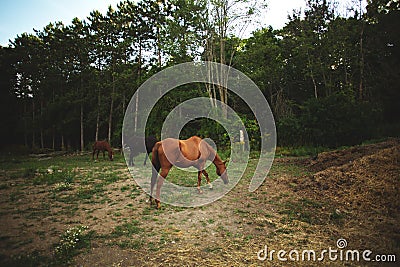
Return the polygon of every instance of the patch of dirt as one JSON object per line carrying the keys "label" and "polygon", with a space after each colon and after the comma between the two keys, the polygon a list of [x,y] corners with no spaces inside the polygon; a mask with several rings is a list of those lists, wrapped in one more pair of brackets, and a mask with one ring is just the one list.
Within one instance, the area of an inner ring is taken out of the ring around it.
{"label": "patch of dirt", "polygon": [[[313,159],[297,158],[277,158],[267,178],[260,188],[252,193],[247,190],[252,172],[248,171],[232,191],[214,203],[199,208],[178,208],[163,204],[161,210],[150,208],[147,195],[136,185],[122,162],[114,162],[97,169],[90,165],[73,169],[79,174],[68,191],[57,191],[57,185],[33,185],[24,178],[10,178],[0,172],[0,241],[0,264],[14,262],[9,259],[37,252],[50,258],[54,253],[54,246],[60,239],[60,235],[72,226],[83,225],[95,233],[90,242],[90,247],[71,259],[72,265],[81,266],[260,266],[264,265],[285,266],[289,265],[308,266],[320,266],[322,262],[314,261],[280,262],[276,258],[262,262],[257,257],[257,253],[267,245],[270,250],[313,249],[317,251],[336,247],[336,242],[340,237],[347,240],[349,249],[369,249],[375,253],[399,255],[400,245],[400,163],[400,143],[398,139],[391,139],[385,142],[322,153]],[[359,266],[366,262],[332,262],[325,259],[324,263],[334,266]],[[256,160],[249,162],[255,168]]]}

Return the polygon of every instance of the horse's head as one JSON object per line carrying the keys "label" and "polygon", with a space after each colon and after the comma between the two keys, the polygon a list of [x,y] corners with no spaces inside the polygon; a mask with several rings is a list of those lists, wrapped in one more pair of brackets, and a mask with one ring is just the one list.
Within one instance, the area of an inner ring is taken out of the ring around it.
{"label": "horse's head", "polygon": [[226,161],[223,161],[223,162],[217,165],[216,172],[218,176],[220,176],[224,183],[224,184],[228,184],[229,182],[229,181],[226,168]]}

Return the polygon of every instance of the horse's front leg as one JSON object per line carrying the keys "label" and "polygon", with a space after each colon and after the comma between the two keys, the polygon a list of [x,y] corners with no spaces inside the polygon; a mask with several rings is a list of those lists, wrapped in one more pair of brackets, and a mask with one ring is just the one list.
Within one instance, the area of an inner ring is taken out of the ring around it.
{"label": "horse's front leg", "polygon": [[202,170],[202,173],[205,175],[208,186],[209,184],[209,189],[212,190],[213,188],[213,186],[211,182],[210,181],[208,173],[204,170]]}
{"label": "horse's front leg", "polygon": [[200,169],[198,172],[198,178],[197,189],[199,194],[202,194],[203,192],[201,189],[201,178],[202,172]]}

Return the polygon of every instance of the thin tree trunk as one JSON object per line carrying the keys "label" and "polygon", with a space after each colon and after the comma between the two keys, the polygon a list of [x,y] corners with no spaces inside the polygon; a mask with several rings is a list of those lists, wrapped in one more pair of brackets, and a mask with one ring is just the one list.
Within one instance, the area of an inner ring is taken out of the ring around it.
{"label": "thin tree trunk", "polygon": [[140,37],[139,40],[139,48],[138,63],[138,77],[140,81],[141,76],[141,72],[142,56],[142,43]]}
{"label": "thin tree trunk", "polygon": [[43,121],[43,100],[41,97],[40,106],[40,115],[41,119],[40,126],[40,141],[41,149],[44,149],[44,137],[42,121]]}
{"label": "thin tree trunk", "polygon": [[100,85],[98,91],[97,111],[96,124],[95,137],[95,141],[98,141],[99,132],[100,116],[101,100],[101,96]]}
{"label": "thin tree trunk", "polygon": [[157,35],[156,39],[157,45],[156,44],[157,50],[158,62],[158,66],[160,70],[162,65],[161,58],[161,45],[160,34],[160,30],[157,24]]}
{"label": "thin tree trunk", "polygon": [[361,101],[363,100],[364,90],[363,79],[364,81],[364,57],[363,44],[364,26],[364,22],[362,21],[361,31],[360,36],[360,73],[359,92],[359,100]]}
{"label": "thin tree trunk", "polygon": [[207,45],[206,50],[207,48],[206,54],[208,62],[208,71],[207,75],[208,79],[208,83],[205,84],[206,89],[210,99],[211,106],[215,108],[216,106],[216,95],[215,86],[213,82],[214,76],[214,72],[212,68],[212,63],[210,63],[214,61],[214,54],[213,49],[214,51],[213,40],[213,36],[211,35],[207,40]]}
{"label": "thin tree trunk", "polygon": [[134,132],[136,135],[137,130],[138,120],[138,113],[139,97],[137,92],[135,99],[135,110],[134,125]]}
{"label": "thin tree trunk", "polygon": [[61,138],[61,150],[64,151],[66,150],[65,145],[64,139],[64,135],[62,133]]}
{"label": "thin tree trunk", "polygon": [[218,86],[220,97],[221,102],[227,105],[222,105],[222,109],[224,118],[227,118],[227,106],[228,102],[227,97],[227,75],[228,75],[225,70],[226,60],[226,33],[227,27],[226,23],[227,13],[227,1],[224,1],[221,8],[220,25],[220,62],[221,66],[220,73],[220,85]]}
{"label": "thin tree trunk", "polygon": [[80,93],[81,97],[80,106],[80,149],[82,153],[84,150],[84,96],[83,77],[83,70],[80,74]]}
{"label": "thin tree trunk", "polygon": [[84,150],[84,125],[83,120],[84,118],[83,103],[81,103],[80,108],[80,140],[81,152],[85,151]]}
{"label": "thin tree trunk", "polygon": [[32,101],[32,149],[35,149],[36,145],[35,138],[35,103],[33,98]]}
{"label": "thin tree trunk", "polygon": [[[113,109],[114,103],[115,85],[115,79],[114,72],[113,70],[112,76],[112,92],[111,96],[110,111],[109,115],[108,132],[108,142],[111,143],[112,127],[112,121]],[[113,69],[114,71],[114,68],[112,68]]]}
{"label": "thin tree trunk", "polygon": [[314,96],[317,100],[318,98],[318,94],[316,81],[314,75],[312,68],[310,57],[310,56],[307,52],[308,57],[308,61],[310,73],[310,76],[312,80],[314,88]]}
{"label": "thin tree trunk", "polygon": [[27,108],[26,101],[24,101],[24,116],[25,114],[24,119],[24,139],[25,147],[27,148],[29,147],[28,140],[28,134],[27,117]]}
{"label": "thin tree trunk", "polygon": [[53,125],[52,134],[52,149],[55,150],[55,128]]}
{"label": "thin tree trunk", "polygon": [[[137,130],[138,120],[138,113],[139,97],[138,92],[135,97],[135,108],[134,125],[134,132],[136,135]],[[138,76],[139,82],[141,79],[141,73],[142,55],[142,48],[141,39],[139,39],[139,48],[138,65]]]}

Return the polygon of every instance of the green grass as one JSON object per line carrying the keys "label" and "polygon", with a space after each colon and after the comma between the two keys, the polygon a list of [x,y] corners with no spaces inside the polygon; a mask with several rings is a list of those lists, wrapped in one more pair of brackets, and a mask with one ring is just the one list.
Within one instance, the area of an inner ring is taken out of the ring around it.
{"label": "green grass", "polygon": [[121,225],[116,226],[114,230],[111,235],[111,237],[115,237],[130,236],[136,234],[138,234],[142,232],[142,228],[139,227],[140,223],[138,220],[132,220],[129,222],[125,223]]}
{"label": "green grass", "polygon": [[301,157],[314,156],[318,154],[319,153],[324,152],[329,150],[329,148],[323,147],[316,147],[305,146],[301,147],[276,147],[275,155],[278,157],[285,157],[289,156],[296,157]]}

